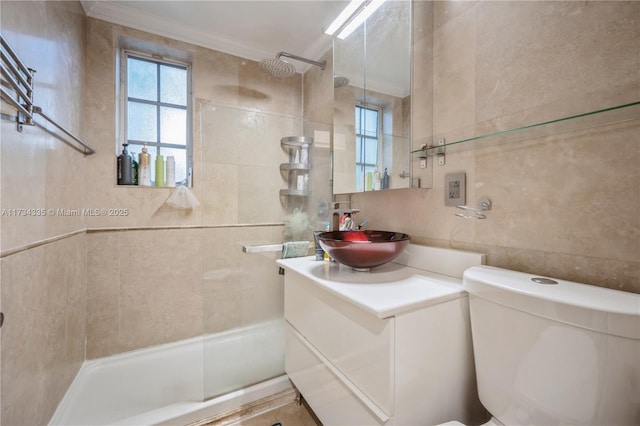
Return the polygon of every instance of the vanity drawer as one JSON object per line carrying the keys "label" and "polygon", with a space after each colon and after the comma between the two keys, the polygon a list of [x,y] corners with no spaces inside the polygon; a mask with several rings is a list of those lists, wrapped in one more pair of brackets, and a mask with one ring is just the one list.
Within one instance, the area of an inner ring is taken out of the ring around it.
{"label": "vanity drawer", "polygon": [[388,415],[393,415],[393,393],[394,385],[393,364],[394,318],[380,319],[366,312],[321,288],[295,272],[288,271],[285,280],[285,318],[312,346]]}
{"label": "vanity drawer", "polygon": [[285,323],[285,367],[286,373],[303,396],[307,401],[323,424],[351,426],[356,425],[368,425],[372,426],[390,424],[389,417],[376,406],[339,372],[300,335],[293,328],[290,324]]}

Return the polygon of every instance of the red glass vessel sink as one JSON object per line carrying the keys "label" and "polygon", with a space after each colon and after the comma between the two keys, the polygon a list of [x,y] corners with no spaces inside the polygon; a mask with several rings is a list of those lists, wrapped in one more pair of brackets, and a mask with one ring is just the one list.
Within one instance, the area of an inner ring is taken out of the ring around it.
{"label": "red glass vessel sink", "polygon": [[410,241],[410,237],[408,234],[384,231],[368,230],[352,230],[350,231],[331,231],[318,234],[318,240],[321,247],[336,261],[360,271],[367,271],[371,268],[382,265],[391,261],[401,254]]}

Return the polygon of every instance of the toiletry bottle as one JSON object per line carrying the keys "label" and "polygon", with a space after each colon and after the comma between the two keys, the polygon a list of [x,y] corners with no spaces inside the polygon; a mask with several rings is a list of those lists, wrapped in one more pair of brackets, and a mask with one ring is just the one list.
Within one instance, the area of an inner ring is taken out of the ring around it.
{"label": "toiletry bottle", "polygon": [[175,160],[174,156],[168,156],[166,162],[166,186],[169,187],[175,187]]}
{"label": "toiletry bottle", "polygon": [[320,244],[319,243],[318,236],[324,232],[325,231],[314,231],[315,252],[315,259],[316,261],[320,261],[324,260],[324,251]]}
{"label": "toiletry bottle", "polygon": [[123,149],[122,153],[117,158],[117,185],[132,185],[133,183],[132,172],[133,174],[132,162],[132,158],[127,149],[128,144],[123,142]]}
{"label": "toiletry bottle", "polygon": [[132,156],[132,185],[138,185],[138,162],[134,159],[136,158]]}
{"label": "toiletry bottle", "polygon": [[383,173],[382,180],[382,185],[381,183],[382,189],[389,189],[389,176],[387,170],[387,168],[385,168]]}
{"label": "toiletry bottle", "polygon": [[139,155],[139,164],[138,169],[139,173],[138,178],[138,182],[139,186],[151,186],[151,180],[150,157],[150,153],[149,155],[145,143],[142,149],[142,151]]}
{"label": "toiletry bottle", "polygon": [[[331,225],[329,221],[325,221],[327,222],[324,222],[324,226],[325,232],[326,232],[330,231],[330,227]],[[330,258],[327,252],[325,250],[324,255],[324,260],[329,262]]]}
{"label": "toiletry bottle", "polygon": [[381,188],[381,176],[380,172],[376,169],[375,173],[374,184],[374,190],[380,190]]}
{"label": "toiletry bottle", "polygon": [[303,144],[300,153],[300,163],[304,164],[308,164],[309,162],[309,144]]}
{"label": "toiletry bottle", "polygon": [[155,165],[155,187],[164,187],[165,183],[164,174],[165,170],[164,159],[160,154],[156,156]]}

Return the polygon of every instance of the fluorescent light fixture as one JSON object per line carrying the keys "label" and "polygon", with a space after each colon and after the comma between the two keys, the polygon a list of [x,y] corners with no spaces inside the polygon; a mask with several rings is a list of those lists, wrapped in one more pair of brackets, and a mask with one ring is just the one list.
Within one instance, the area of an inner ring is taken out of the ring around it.
{"label": "fluorescent light fixture", "polygon": [[385,0],[371,0],[357,15],[353,17],[343,29],[338,33],[337,38],[342,39],[346,38],[349,35],[365,21],[383,4]]}
{"label": "fluorescent light fixture", "polygon": [[329,35],[334,35],[340,28],[344,26],[361,7],[366,0],[352,0],[338,16],[329,26],[324,32]]}
{"label": "fluorescent light fixture", "polygon": [[337,38],[344,39],[357,28],[380,7],[385,0],[352,0],[347,6],[329,26],[325,31],[326,34],[333,35],[337,33]]}

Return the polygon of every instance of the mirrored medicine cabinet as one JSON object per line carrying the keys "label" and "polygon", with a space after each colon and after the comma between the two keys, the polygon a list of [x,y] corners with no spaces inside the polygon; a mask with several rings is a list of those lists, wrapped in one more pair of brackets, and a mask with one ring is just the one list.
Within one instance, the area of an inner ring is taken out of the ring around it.
{"label": "mirrored medicine cabinet", "polygon": [[334,38],[333,50],[334,60],[334,127],[333,150],[333,193],[340,194],[412,187],[411,130],[412,5],[410,0],[386,1],[352,33],[343,39]]}

